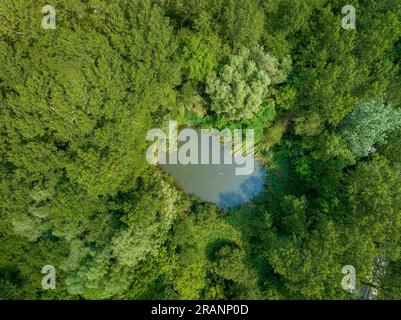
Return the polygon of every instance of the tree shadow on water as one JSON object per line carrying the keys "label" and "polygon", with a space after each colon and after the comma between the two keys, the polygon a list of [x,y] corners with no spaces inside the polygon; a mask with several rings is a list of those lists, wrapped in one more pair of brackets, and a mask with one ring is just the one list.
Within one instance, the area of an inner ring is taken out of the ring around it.
{"label": "tree shadow on water", "polygon": [[262,177],[256,176],[251,176],[242,183],[241,184],[238,191],[224,192],[219,193],[219,200],[217,204],[220,208],[227,209],[239,205],[248,201],[260,193],[263,189],[264,182]]}

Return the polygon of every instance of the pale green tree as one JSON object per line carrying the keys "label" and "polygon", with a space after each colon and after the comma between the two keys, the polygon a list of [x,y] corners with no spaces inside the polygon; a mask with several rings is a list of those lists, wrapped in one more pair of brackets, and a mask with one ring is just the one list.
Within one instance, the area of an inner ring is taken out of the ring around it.
{"label": "pale green tree", "polygon": [[342,136],[347,142],[350,148],[356,155],[361,157],[366,156],[370,153],[375,151],[375,144],[384,143],[389,132],[401,126],[401,111],[393,109],[390,105],[386,105],[383,101],[378,101],[372,100],[358,104],[353,111],[344,118],[339,127],[339,131]]}
{"label": "pale green tree", "polygon": [[[251,53],[247,50],[243,50],[239,55],[232,55],[228,57],[228,61],[217,72],[213,72],[206,78],[206,92],[209,96],[211,101],[211,108],[218,116],[226,118],[228,120],[238,120],[251,118],[255,113],[259,111],[269,91],[269,85],[284,81],[286,72],[280,71],[280,64],[275,58],[263,52],[263,49],[256,49]],[[286,61],[284,70],[288,70]]]}

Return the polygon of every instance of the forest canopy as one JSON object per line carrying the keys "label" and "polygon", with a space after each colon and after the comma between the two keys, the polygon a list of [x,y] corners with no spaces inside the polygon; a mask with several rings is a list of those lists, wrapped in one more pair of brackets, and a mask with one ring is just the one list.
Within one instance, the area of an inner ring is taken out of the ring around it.
{"label": "forest canopy", "polygon": [[[42,28],[44,1],[1,0],[0,5],[0,191],[0,299],[355,299],[359,297],[342,288],[343,265],[355,266],[357,288],[367,284],[375,287],[378,299],[401,299],[401,8],[399,0],[309,0],[78,0],[52,1],[56,11],[55,28]],[[146,162],[146,131],[162,126],[169,119],[176,119],[180,126],[251,128],[255,130],[255,154],[267,173],[264,191],[252,201],[226,211],[179,190],[171,176]],[[45,265],[54,266],[57,272],[57,289],[45,290],[41,285],[44,275],[41,271]],[[356,26],[347,30],[342,27],[342,7],[347,4],[356,8]],[[385,273],[373,285],[370,281],[376,257],[388,260]]]}

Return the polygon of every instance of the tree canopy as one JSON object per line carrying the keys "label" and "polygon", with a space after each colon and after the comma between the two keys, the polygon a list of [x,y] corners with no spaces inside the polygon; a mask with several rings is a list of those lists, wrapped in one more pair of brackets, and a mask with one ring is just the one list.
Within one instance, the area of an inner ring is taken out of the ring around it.
{"label": "tree canopy", "polygon": [[[43,1],[1,0],[0,5],[0,291],[0,299],[353,299],[357,298],[342,288],[342,266],[355,266],[357,289],[363,284],[376,286],[378,299],[401,299],[401,232],[401,13],[398,0],[351,0],[357,15],[356,29],[343,29],[341,24],[343,0],[175,0],[55,1],[56,29],[41,28]],[[255,129],[255,157],[267,172],[264,191],[249,202],[226,211],[182,191],[170,175],[146,161],[146,134],[150,129],[164,127],[167,120],[176,120],[180,127]],[[56,289],[46,290],[42,287],[42,267],[52,265],[57,271]],[[370,281],[374,261],[378,256],[388,259],[386,270],[373,285]]]}

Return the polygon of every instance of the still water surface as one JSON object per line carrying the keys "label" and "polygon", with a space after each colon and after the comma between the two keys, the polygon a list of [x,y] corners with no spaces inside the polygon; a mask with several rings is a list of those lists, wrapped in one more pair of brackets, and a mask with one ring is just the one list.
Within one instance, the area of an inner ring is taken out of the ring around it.
{"label": "still water surface", "polygon": [[[173,176],[175,182],[188,194],[195,194],[205,201],[214,203],[219,207],[225,209],[247,202],[257,195],[263,190],[265,174],[259,163],[255,162],[254,169],[252,173],[248,175],[236,175],[235,169],[239,167],[233,160],[233,164],[224,164],[222,160],[219,164],[189,164],[185,165],[179,164],[166,164],[160,165],[163,169]],[[221,144],[220,151],[222,159],[227,152]],[[201,137],[208,134],[197,130],[199,141]],[[211,142],[209,145],[209,154],[211,154]],[[200,141],[199,146],[200,154],[202,151]]]}

